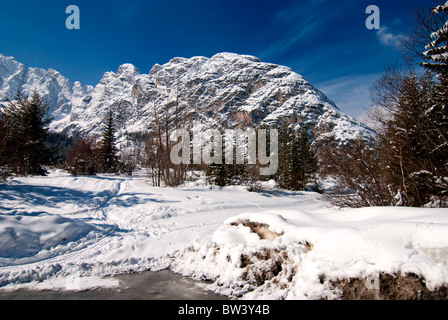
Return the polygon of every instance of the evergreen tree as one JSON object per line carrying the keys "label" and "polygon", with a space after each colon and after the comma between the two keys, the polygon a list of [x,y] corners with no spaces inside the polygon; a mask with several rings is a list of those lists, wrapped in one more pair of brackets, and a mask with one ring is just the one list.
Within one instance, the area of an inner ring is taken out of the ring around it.
{"label": "evergreen tree", "polygon": [[276,180],[280,187],[289,190],[303,190],[310,181],[311,175],[317,171],[317,160],[311,147],[311,144],[307,129],[303,127],[297,132],[293,130],[289,125],[283,124],[279,129],[279,169],[276,176]]}
{"label": "evergreen tree", "polygon": [[317,172],[317,160],[312,150],[309,136],[308,131],[304,126],[298,131],[300,132],[295,133],[291,151],[292,157],[292,179],[291,190],[301,190],[305,189],[307,183],[309,183],[313,173]]}
{"label": "evergreen tree", "polygon": [[[437,206],[442,206],[448,195],[447,191],[448,171],[447,114],[447,110],[443,105],[443,99],[440,95],[440,85],[431,72],[420,76],[412,72],[399,74],[386,74],[380,84],[376,87],[377,93],[386,104],[388,112],[383,117],[379,131],[380,134],[377,149],[381,156],[379,160],[382,164],[380,169],[382,182],[388,188],[382,188],[382,201],[389,201],[389,204],[412,206],[418,207],[429,204]],[[372,203],[377,201],[371,198]],[[370,181],[365,181],[366,186]]]}
{"label": "evergreen tree", "polygon": [[284,123],[278,128],[279,135],[279,139],[278,143],[279,149],[279,155],[278,159],[279,163],[278,171],[275,177],[275,179],[280,187],[284,189],[292,189],[293,169],[293,152],[294,132],[288,124]]}
{"label": "evergreen tree", "polygon": [[[215,146],[224,148],[221,154],[221,160],[219,164],[214,162],[209,165],[206,170],[207,182],[218,186],[223,187],[232,184],[234,176],[234,164],[227,164],[225,158],[225,139],[222,140],[222,146]],[[217,151],[214,148],[213,152]],[[222,131],[221,134],[222,137]],[[212,143],[214,142],[209,142]]]}
{"label": "evergreen tree", "polygon": [[8,176],[9,175],[9,171],[7,167],[6,168],[8,158],[5,146],[6,138],[6,127],[4,119],[4,116],[0,108],[0,181],[5,180]]}
{"label": "evergreen tree", "polygon": [[[430,35],[433,41],[426,46],[427,51],[422,54],[429,62],[421,63],[427,70],[437,73],[438,83],[432,86],[431,91],[432,96],[425,112],[434,125],[433,129],[436,134],[436,144],[433,151],[442,157],[448,153],[448,19],[439,29]],[[444,5],[438,6],[433,10],[433,14],[440,15],[446,19],[448,12],[448,1]],[[448,160],[446,164],[448,165]]]}
{"label": "evergreen tree", "polygon": [[113,121],[113,114],[111,109],[108,113],[106,120],[106,125],[104,129],[101,144],[100,150],[101,158],[101,172],[106,173],[117,173],[119,169],[119,160],[117,155],[118,151],[116,144],[116,139],[115,134],[116,132]]}
{"label": "evergreen tree", "polygon": [[[429,62],[421,63],[424,67],[439,74],[444,85],[448,85],[448,21],[446,21],[444,25],[439,29],[430,35],[433,41],[428,44],[425,49],[427,50],[423,54],[426,60],[429,60]],[[437,7],[433,10],[434,14],[448,13],[448,1],[445,4]]]}
{"label": "evergreen tree", "polygon": [[208,166],[206,173],[208,183],[209,183],[222,187],[224,187],[231,184],[232,183],[233,173],[232,175],[231,165],[225,164],[226,163],[218,164],[213,163]]}
{"label": "evergreen tree", "polygon": [[[448,34],[448,21],[444,21],[448,12],[448,2],[443,6],[436,7],[432,16],[422,12],[418,14],[417,27],[409,38],[407,53],[425,60],[422,64],[428,71],[422,76],[411,71],[402,69],[399,66],[388,68],[372,89],[372,103],[382,110],[376,113],[379,137],[375,142],[357,141],[352,145],[343,147],[325,146],[321,153],[322,161],[326,166],[329,173],[335,175],[347,189],[355,190],[356,194],[341,193],[337,198],[348,204],[366,206],[402,205],[419,207],[424,206],[448,206],[448,200],[448,50],[447,46]],[[430,38],[433,40],[423,50],[420,45]]]}
{"label": "evergreen tree", "polygon": [[448,152],[448,88],[447,85],[444,85],[442,80],[439,80],[439,83],[433,85],[431,89],[431,99],[430,99],[425,112],[427,116],[431,119],[434,124],[435,128],[434,129],[437,136],[438,146],[436,146],[437,150],[435,152],[446,150],[444,151]]}
{"label": "evergreen tree", "polygon": [[380,147],[385,163],[384,173],[388,178],[391,190],[395,189],[400,199],[400,203],[409,206],[423,206],[429,202],[435,197],[440,197],[446,187],[441,183],[448,174],[447,170],[448,158],[448,147],[444,132],[446,128],[438,119],[436,110],[440,111],[439,105],[434,103],[433,90],[436,85],[431,75],[426,75],[421,77],[411,74],[403,80],[398,98],[398,103],[395,109],[386,121],[380,142]]}
{"label": "evergreen tree", "polygon": [[448,182],[448,148],[448,15],[448,1],[443,5],[437,6],[432,13],[445,20],[443,25],[436,31],[430,34],[433,41],[426,46],[426,50],[423,54],[429,62],[421,64],[428,70],[436,73],[438,83],[432,85],[430,89],[431,97],[425,111],[426,116],[430,119],[431,125],[433,145],[431,152],[432,166],[431,175],[427,178],[430,182],[428,187],[428,181],[422,186],[429,193],[446,203],[441,205],[448,205]]}
{"label": "evergreen tree", "polygon": [[46,142],[47,147],[50,151],[50,165],[57,167],[63,167],[66,160],[66,157],[68,150],[73,144],[76,139],[76,137],[69,136],[67,133],[60,133],[49,131]]}
{"label": "evergreen tree", "polygon": [[4,149],[8,156],[7,163],[8,167],[15,173],[23,175],[45,175],[46,171],[41,167],[49,162],[49,152],[45,144],[48,132],[47,126],[52,120],[46,117],[49,110],[49,105],[35,92],[31,98],[18,92],[14,101],[8,101],[10,105],[6,108],[5,115],[5,128],[6,132],[4,140]]}

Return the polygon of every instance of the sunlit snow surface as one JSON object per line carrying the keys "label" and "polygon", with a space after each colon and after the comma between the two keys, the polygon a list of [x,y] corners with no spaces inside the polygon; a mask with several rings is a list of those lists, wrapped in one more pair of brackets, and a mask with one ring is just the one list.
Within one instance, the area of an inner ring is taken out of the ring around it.
{"label": "sunlit snow surface", "polygon": [[[224,294],[254,299],[295,299],[338,298],[328,282],[323,280],[372,275],[382,272],[411,272],[423,276],[429,289],[448,282],[448,209],[383,208],[339,209],[331,206],[322,195],[310,192],[290,192],[276,189],[271,182],[264,184],[264,191],[252,193],[242,186],[221,188],[206,186],[201,179],[177,188],[158,188],[150,186],[143,171],[131,177],[119,176],[76,177],[62,171],[54,171],[47,177],[18,178],[0,186],[0,286],[4,289],[22,287],[70,289],[74,280],[80,289],[118,284],[101,278],[114,274],[170,268],[175,271],[195,278],[212,280],[211,288]],[[258,286],[250,282],[249,272],[262,269],[268,261],[268,255],[275,255],[282,258],[282,269],[273,278]],[[262,239],[242,222],[264,225],[279,236],[271,240]]]}

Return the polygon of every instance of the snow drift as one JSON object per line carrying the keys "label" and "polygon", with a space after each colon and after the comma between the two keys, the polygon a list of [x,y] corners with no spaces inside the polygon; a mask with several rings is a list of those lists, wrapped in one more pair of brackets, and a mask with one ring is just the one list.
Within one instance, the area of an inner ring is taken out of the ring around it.
{"label": "snow drift", "polygon": [[[379,279],[380,274],[401,275],[413,274],[422,277],[428,290],[435,290],[447,284],[448,276],[448,250],[446,246],[448,230],[446,209],[376,208],[367,208],[333,212],[326,214],[309,214],[298,210],[286,211],[273,210],[261,213],[243,214],[227,220],[214,234],[211,241],[199,241],[176,254],[172,267],[175,271],[200,279],[206,279],[214,282],[214,289],[223,294],[251,299],[336,299],[342,294],[334,286],[336,281],[360,277],[364,279]],[[270,232],[277,236],[267,240],[258,234],[260,226],[264,227],[268,226]]]}
{"label": "snow drift", "polygon": [[159,188],[148,185],[143,172],[132,177],[120,176],[74,177],[63,171],[54,171],[47,177],[17,178],[6,184],[0,184],[0,288],[5,291],[20,288],[60,288],[76,275],[83,285],[99,286],[103,277],[110,275],[170,268],[174,271],[198,279],[206,279],[212,282],[207,288],[232,297],[248,299],[338,299],[344,296],[343,288],[362,285],[367,292],[376,294],[376,280],[412,281],[420,285],[415,293],[446,288],[448,281],[448,209],[383,208],[339,209],[331,206],[322,195],[311,192],[290,192],[277,189],[267,182],[259,192],[249,192],[241,186],[212,189],[201,180],[189,182],[180,188]]}
{"label": "snow drift", "polygon": [[0,216],[0,258],[15,259],[25,258],[39,253],[42,255],[44,251],[51,253],[51,251],[59,250],[64,247],[67,243],[74,242],[85,236],[91,231],[95,229],[92,225],[87,224],[81,221],[66,218],[56,215],[41,215],[37,216]]}

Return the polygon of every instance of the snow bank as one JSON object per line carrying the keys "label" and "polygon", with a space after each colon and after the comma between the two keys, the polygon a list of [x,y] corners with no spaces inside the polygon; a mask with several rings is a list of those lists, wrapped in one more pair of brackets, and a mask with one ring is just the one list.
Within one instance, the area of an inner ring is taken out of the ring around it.
{"label": "snow bank", "polygon": [[54,215],[43,214],[38,216],[0,216],[0,265],[8,260],[19,260],[39,254],[39,258],[64,249],[70,243],[80,239],[96,228],[81,221]]}
{"label": "snow bank", "polygon": [[[223,225],[216,230],[211,241],[200,241],[177,253],[172,264],[174,271],[200,279],[207,279],[213,281],[215,290],[226,295],[251,299],[303,299],[338,298],[338,293],[333,286],[333,281],[358,277],[366,278],[375,277],[382,273],[395,274],[416,274],[425,279],[426,285],[431,291],[448,283],[447,249],[448,245],[448,210],[444,209],[376,208],[346,210],[327,214],[309,214],[298,211],[283,211],[281,215],[275,210],[258,213],[246,213],[226,220]],[[269,230],[278,235],[274,240],[267,240],[260,237],[254,228],[258,226],[268,226]]]}

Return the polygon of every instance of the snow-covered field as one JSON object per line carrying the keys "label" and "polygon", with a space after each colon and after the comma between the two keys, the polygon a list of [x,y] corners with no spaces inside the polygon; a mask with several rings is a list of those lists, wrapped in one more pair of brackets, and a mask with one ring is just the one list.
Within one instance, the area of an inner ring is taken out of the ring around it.
{"label": "snow-covered field", "polygon": [[229,296],[253,299],[299,299],[338,298],[338,292],[332,285],[332,280],[361,276],[369,280],[374,291],[376,275],[383,273],[413,273],[423,277],[429,290],[448,283],[448,209],[375,208],[353,209],[339,209],[331,206],[322,195],[310,192],[288,192],[276,189],[267,183],[263,192],[251,193],[243,187],[211,188],[198,181],[179,188],[158,188],[149,186],[143,172],[132,177],[118,176],[76,177],[58,169],[46,177],[17,178],[6,184],[0,184],[0,289],[7,290],[22,288],[46,289],[50,288],[83,289],[99,286],[116,286],[117,282],[102,277],[113,274],[170,268],[176,272],[199,279],[208,279],[214,282],[209,288]]}

